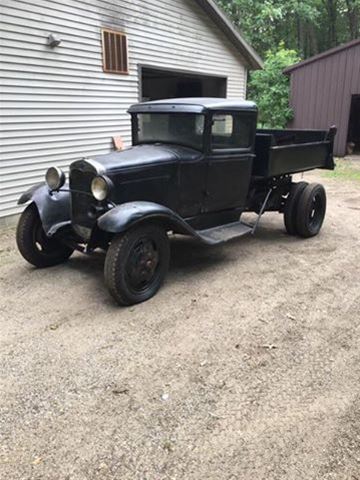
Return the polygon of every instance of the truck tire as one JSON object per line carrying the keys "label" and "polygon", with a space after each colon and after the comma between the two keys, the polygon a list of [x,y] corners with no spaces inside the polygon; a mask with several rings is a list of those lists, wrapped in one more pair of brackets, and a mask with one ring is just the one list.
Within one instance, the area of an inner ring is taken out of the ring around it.
{"label": "truck tire", "polygon": [[318,234],[322,226],[326,211],[326,193],[324,187],[320,184],[313,183],[307,186],[302,193],[299,200],[297,212],[296,225],[297,233],[302,237],[307,238],[312,237]]}
{"label": "truck tire", "polygon": [[36,267],[43,268],[53,266],[64,262],[70,257],[74,250],[63,244],[55,238],[50,238],[45,235],[42,224],[36,205],[32,202],[24,211],[21,215],[17,228],[16,237],[17,246],[23,258]]}
{"label": "truck tire", "polygon": [[297,219],[297,211],[298,203],[302,193],[308,185],[308,183],[303,181],[298,183],[293,183],[288,197],[286,201],[284,212],[284,222],[288,235],[296,235],[297,233],[296,223]]}
{"label": "truck tire", "polygon": [[104,270],[105,282],[111,294],[119,305],[128,306],[146,301],[156,294],[163,282],[169,267],[170,253],[169,239],[164,229],[156,225],[144,225],[132,229],[122,234],[116,235],[111,243],[106,256]]}

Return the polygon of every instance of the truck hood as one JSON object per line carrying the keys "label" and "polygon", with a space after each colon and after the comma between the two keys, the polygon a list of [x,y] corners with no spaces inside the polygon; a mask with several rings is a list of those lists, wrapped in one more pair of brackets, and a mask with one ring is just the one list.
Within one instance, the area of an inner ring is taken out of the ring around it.
{"label": "truck hood", "polygon": [[180,160],[192,160],[200,157],[202,153],[186,147],[164,144],[158,144],[148,145],[142,145],[134,146],[119,152],[114,152],[107,154],[94,156],[84,159],[87,163],[93,164],[96,168],[104,173],[109,174],[114,173],[120,170],[145,166],[152,164],[167,163],[175,163]]}

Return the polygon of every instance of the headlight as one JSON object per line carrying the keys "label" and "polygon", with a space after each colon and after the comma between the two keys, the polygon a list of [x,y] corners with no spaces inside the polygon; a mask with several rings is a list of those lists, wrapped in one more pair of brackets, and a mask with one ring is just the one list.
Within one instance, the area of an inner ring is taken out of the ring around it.
{"label": "headlight", "polygon": [[57,190],[61,188],[64,184],[66,180],[64,172],[60,169],[56,167],[50,167],[47,171],[45,177],[46,182],[50,190]]}
{"label": "headlight", "polygon": [[110,182],[105,178],[100,176],[93,178],[91,185],[91,191],[96,200],[101,201],[105,200],[107,198],[110,188]]}

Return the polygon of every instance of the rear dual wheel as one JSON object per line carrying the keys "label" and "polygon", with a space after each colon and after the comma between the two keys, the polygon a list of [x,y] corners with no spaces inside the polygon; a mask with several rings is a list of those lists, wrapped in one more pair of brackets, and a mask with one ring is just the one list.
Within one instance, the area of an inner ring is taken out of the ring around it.
{"label": "rear dual wheel", "polygon": [[300,182],[298,183],[294,183],[292,184],[290,192],[286,201],[284,213],[284,221],[286,229],[289,235],[297,235],[296,221],[297,215],[297,210],[300,198],[303,192],[308,185],[308,182]]}
{"label": "rear dual wheel", "polygon": [[297,209],[296,224],[297,234],[305,238],[311,237],[318,234],[322,226],[326,212],[326,195],[324,187],[320,184],[310,184],[305,189],[300,197]]}
{"label": "rear dual wheel", "polygon": [[162,227],[155,225],[144,225],[130,230],[114,237],[106,255],[104,271],[105,281],[110,292],[118,304],[126,306],[144,302],[156,294],[164,280],[169,266],[170,252],[169,241],[166,232]]}
{"label": "rear dual wheel", "polygon": [[298,235],[305,238],[309,238],[318,234],[322,226],[326,212],[326,195],[324,187],[320,184],[315,183],[310,185],[305,182],[300,182],[293,185],[285,205],[284,218],[285,226],[288,233],[292,235]]}

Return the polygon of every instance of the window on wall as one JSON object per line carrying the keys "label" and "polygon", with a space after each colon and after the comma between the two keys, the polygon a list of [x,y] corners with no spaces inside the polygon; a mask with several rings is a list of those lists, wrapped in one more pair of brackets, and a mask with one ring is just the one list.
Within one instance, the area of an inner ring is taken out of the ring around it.
{"label": "window on wall", "polygon": [[128,74],[128,59],[127,36],[123,33],[105,29],[102,29],[103,68],[104,72],[120,74]]}

